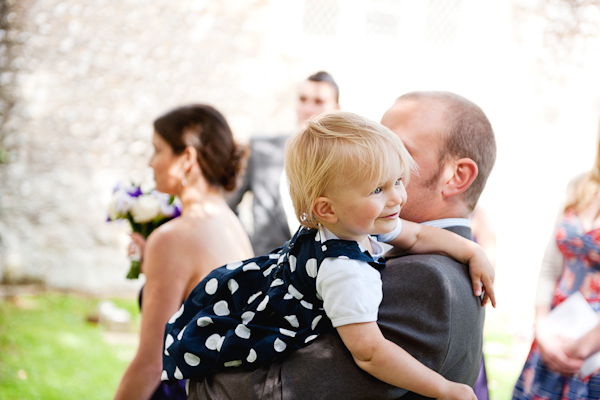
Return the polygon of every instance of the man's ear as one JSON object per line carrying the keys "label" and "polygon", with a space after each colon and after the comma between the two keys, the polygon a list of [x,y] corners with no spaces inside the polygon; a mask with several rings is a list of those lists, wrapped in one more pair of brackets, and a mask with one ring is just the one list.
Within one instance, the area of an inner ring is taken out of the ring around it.
{"label": "man's ear", "polygon": [[451,163],[452,169],[452,174],[447,182],[445,187],[441,193],[446,197],[450,197],[462,193],[468,189],[476,178],[478,174],[478,168],[476,163],[471,158],[462,158]]}
{"label": "man's ear", "polygon": [[331,205],[331,200],[327,197],[323,196],[316,199],[313,204],[313,211],[316,217],[320,220],[327,223],[337,223],[337,217]]}

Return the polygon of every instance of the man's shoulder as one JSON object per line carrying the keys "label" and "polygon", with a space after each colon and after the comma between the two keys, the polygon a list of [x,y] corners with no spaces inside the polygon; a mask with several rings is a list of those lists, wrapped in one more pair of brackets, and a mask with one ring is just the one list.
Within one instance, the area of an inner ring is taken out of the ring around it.
{"label": "man's shoulder", "polygon": [[453,259],[447,256],[436,254],[413,254],[415,255],[392,256],[386,259],[386,266],[400,266],[412,264],[416,264],[421,265],[427,267],[437,267],[443,265],[451,264],[456,265],[464,265]]}

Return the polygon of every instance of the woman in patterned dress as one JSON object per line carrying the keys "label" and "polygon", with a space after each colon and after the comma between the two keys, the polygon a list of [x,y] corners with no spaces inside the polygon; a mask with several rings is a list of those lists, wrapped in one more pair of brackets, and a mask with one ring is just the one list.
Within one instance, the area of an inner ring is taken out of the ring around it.
{"label": "woman in patterned dress", "polygon": [[207,105],[195,104],[174,109],[154,120],[154,134],[153,139],[154,153],[149,163],[153,170],[157,190],[178,196],[182,204],[182,215],[162,225],[151,233],[146,243],[138,242],[143,248],[142,271],[146,276],[141,307],[142,315],[138,350],[126,370],[115,395],[115,399],[125,399],[182,400],[187,398],[183,381],[177,385],[167,386],[159,380],[162,369],[161,355],[165,324],[173,313],[177,311],[194,287],[213,269],[228,262],[253,256],[249,239],[239,220],[226,203],[224,193],[233,189],[244,164],[245,149],[235,143],[232,133],[224,117],[215,109]]}
{"label": "woman in patterned dress", "polygon": [[492,287],[493,269],[480,246],[451,232],[400,220],[399,213],[406,200],[405,184],[413,162],[397,135],[379,124],[351,113],[333,112],[308,122],[306,128],[290,138],[286,147],[285,164],[293,205],[302,227],[284,247],[264,256],[229,264],[212,272],[194,290],[181,308],[166,325],[162,380],[172,382],[187,378],[200,379],[209,371],[242,365],[249,368],[307,345],[324,330],[334,326],[359,366],[372,375],[386,382],[430,397],[461,400],[477,398],[469,386],[448,381],[419,362],[401,348],[383,337],[376,322],[382,291],[379,270],[384,265],[380,258],[385,251],[374,235],[412,253],[440,252],[469,263],[475,295],[480,295],[482,282],[491,301],[496,304]]}
{"label": "woman in patterned dress", "polygon": [[513,400],[543,399],[552,400],[600,400],[600,369],[587,376],[581,376],[578,372],[584,360],[589,356],[600,350],[600,324],[577,340],[564,338],[550,332],[544,320],[550,311],[578,290],[591,306],[596,313],[600,312],[600,141],[594,167],[588,172],[573,179],[568,185],[564,204],[560,210],[555,229],[544,255],[538,283],[536,299],[535,337],[531,350],[513,393]]}

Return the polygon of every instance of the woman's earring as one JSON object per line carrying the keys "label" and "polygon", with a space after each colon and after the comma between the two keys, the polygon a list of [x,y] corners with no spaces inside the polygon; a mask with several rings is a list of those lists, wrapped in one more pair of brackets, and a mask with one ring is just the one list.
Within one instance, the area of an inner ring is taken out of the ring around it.
{"label": "woman's earring", "polygon": [[181,183],[182,187],[185,187],[187,185],[187,181],[185,175],[183,175],[181,179]]}

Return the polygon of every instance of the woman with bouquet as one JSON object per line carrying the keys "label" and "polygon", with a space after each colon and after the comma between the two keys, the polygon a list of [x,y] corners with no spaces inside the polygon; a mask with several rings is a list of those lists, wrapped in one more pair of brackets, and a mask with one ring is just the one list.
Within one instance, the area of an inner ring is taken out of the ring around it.
{"label": "woman with bouquet", "polygon": [[224,117],[215,109],[206,105],[188,105],[172,110],[155,120],[153,141],[154,153],[149,163],[153,170],[157,190],[178,197],[182,207],[181,216],[162,225],[152,232],[146,242],[139,236],[133,235],[134,242],[142,249],[142,272],[146,277],[141,308],[142,315],[139,346],[136,354],[127,368],[116,393],[115,399],[186,399],[183,385],[169,387],[159,382],[162,369],[162,347],[165,324],[178,309],[198,282],[212,270],[229,262],[252,257],[253,253],[248,237],[239,220],[226,203],[224,193],[234,189],[238,176],[242,172],[246,150],[235,143],[232,133]]}

